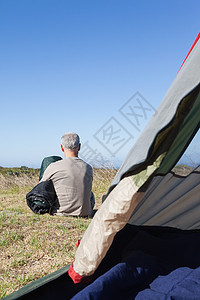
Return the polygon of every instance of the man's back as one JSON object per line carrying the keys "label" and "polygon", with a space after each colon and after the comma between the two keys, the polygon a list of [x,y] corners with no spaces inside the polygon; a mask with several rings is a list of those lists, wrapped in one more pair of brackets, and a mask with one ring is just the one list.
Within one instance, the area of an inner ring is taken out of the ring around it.
{"label": "man's back", "polygon": [[62,160],[60,160],[54,163],[51,163],[45,171],[41,181],[44,181],[50,179],[52,180],[54,185],[60,206],[57,211],[57,215],[62,214],[76,216],[86,216],[90,214],[91,210],[90,199],[92,187],[92,183],[93,175],[92,167],[79,158],[77,157],[67,157]]}

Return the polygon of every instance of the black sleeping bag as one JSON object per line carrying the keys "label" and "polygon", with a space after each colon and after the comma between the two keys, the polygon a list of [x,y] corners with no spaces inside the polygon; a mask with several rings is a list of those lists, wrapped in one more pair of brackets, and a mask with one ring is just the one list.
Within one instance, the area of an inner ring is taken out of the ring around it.
{"label": "black sleeping bag", "polygon": [[34,187],[26,196],[26,200],[27,204],[32,211],[37,214],[43,214],[47,213],[52,214],[56,212],[59,206],[59,205],[56,193],[53,184],[54,183],[50,180],[46,181],[41,182]]}

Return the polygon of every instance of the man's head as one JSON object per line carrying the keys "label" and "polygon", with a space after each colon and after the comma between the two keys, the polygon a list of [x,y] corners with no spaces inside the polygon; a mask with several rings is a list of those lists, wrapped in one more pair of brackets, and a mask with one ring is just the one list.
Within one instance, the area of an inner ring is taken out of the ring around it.
{"label": "man's head", "polygon": [[79,136],[75,133],[70,132],[65,134],[64,134],[61,139],[61,148],[63,152],[64,152],[66,157],[69,156],[78,156],[78,152],[80,149],[80,140]]}

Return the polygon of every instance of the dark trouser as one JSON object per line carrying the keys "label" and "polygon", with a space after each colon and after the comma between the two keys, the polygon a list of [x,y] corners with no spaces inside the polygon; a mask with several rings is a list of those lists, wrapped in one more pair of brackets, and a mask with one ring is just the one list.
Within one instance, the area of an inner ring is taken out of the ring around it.
{"label": "dark trouser", "polygon": [[[39,180],[41,180],[45,170],[46,170],[46,169],[50,164],[59,160],[62,160],[62,157],[58,156],[48,156],[50,157],[45,157],[42,162],[40,171]],[[94,215],[93,214],[93,210],[95,203],[95,198],[93,193],[91,190],[90,204],[91,202],[91,211],[90,216]]]}

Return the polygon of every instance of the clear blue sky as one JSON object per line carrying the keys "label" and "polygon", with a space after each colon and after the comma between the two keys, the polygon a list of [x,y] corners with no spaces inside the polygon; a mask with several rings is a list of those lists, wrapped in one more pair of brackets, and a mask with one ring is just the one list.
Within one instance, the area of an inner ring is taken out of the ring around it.
{"label": "clear blue sky", "polygon": [[[0,166],[8,167],[25,165],[29,167],[39,167],[43,157],[51,155],[62,155],[60,148],[60,138],[64,132],[74,131],[80,134],[82,145],[89,145],[93,152],[99,153],[107,158],[111,157],[120,163],[133,144],[145,124],[146,120],[140,126],[139,130],[132,131],[131,123],[123,117],[121,109],[133,95],[138,95],[144,98],[151,107],[147,120],[162,100],[199,31],[200,27],[200,20],[199,16],[200,6],[199,0],[162,0],[98,0],[0,0],[0,98],[1,108],[0,129]],[[126,143],[119,149],[115,147],[116,151],[102,146],[100,132],[108,122],[117,124],[127,130]]]}

